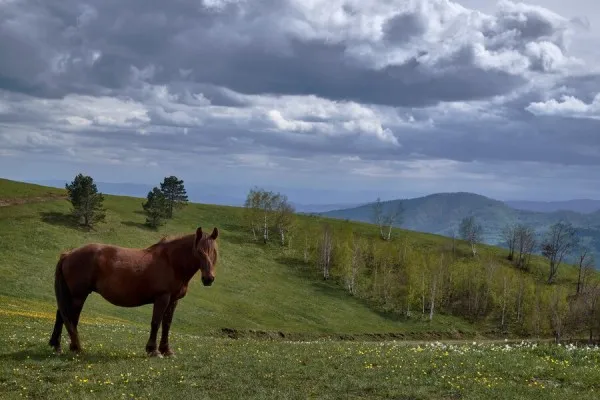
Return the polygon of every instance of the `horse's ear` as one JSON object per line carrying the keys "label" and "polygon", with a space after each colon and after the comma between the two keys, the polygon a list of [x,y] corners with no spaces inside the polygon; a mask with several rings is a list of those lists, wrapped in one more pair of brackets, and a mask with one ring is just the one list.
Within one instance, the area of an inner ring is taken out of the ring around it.
{"label": "horse's ear", "polygon": [[196,243],[201,237],[202,239],[203,231],[202,233],[202,228],[200,227],[199,226],[196,230]]}
{"label": "horse's ear", "polygon": [[219,232],[217,228],[218,227],[214,227],[214,228],[211,235],[211,239],[216,240],[219,234]]}

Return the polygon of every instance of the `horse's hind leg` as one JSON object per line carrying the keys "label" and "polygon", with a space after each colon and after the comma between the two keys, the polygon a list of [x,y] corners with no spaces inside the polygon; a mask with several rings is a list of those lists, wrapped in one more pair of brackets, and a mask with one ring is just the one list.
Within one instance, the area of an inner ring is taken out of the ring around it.
{"label": "horse's hind leg", "polygon": [[52,346],[57,353],[61,353],[62,349],[61,348],[61,337],[63,324],[64,322],[61,313],[57,308],[55,323],[53,331],[51,337],[49,341],[49,345]]}
{"label": "horse's hind leg", "polygon": [[79,338],[78,329],[78,324],[80,316],[82,309],[88,295],[84,295],[86,296],[72,298],[72,301],[69,318],[69,322],[65,324],[71,340],[70,346],[70,350],[75,352],[79,352],[82,350]]}

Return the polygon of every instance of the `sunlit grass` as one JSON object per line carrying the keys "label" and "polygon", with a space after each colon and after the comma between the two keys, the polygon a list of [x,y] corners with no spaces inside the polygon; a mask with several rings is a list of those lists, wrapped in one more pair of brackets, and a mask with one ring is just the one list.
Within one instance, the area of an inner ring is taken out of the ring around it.
{"label": "sunlit grass", "polygon": [[415,345],[402,342],[362,342],[319,340],[300,342],[222,339],[176,333],[171,338],[176,357],[159,359],[146,357],[142,344],[147,330],[126,324],[99,322],[91,325],[84,336],[87,344],[84,353],[76,356],[70,353],[55,356],[47,346],[48,322],[34,316],[11,316],[1,318],[0,327],[0,399],[32,398],[60,399],[67,398],[162,398],[260,399],[289,398],[299,399],[310,398],[336,399],[361,398],[420,399],[458,398],[465,399],[595,399],[600,388],[600,348],[594,347],[558,346],[525,342],[513,344],[468,343],[452,345],[437,343]]}

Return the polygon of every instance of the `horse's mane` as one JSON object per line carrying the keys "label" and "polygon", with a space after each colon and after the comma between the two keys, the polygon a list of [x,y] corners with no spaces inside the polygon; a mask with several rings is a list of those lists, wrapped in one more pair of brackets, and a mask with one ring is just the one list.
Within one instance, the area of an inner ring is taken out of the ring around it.
{"label": "horse's mane", "polygon": [[158,241],[151,245],[146,248],[146,250],[152,250],[162,245],[174,242],[175,241],[186,238],[190,236],[190,234],[184,234],[182,235],[163,235]]}

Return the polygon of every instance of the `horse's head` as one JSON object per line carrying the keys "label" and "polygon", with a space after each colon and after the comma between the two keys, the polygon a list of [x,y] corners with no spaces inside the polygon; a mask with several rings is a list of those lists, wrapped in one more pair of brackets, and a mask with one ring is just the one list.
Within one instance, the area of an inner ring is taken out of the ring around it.
{"label": "horse's head", "polygon": [[220,231],[215,227],[210,235],[203,233],[201,227],[198,227],[196,231],[194,246],[195,253],[199,256],[200,264],[201,278],[204,286],[210,286],[213,282],[215,278],[215,268],[218,257],[218,247],[216,241]]}

